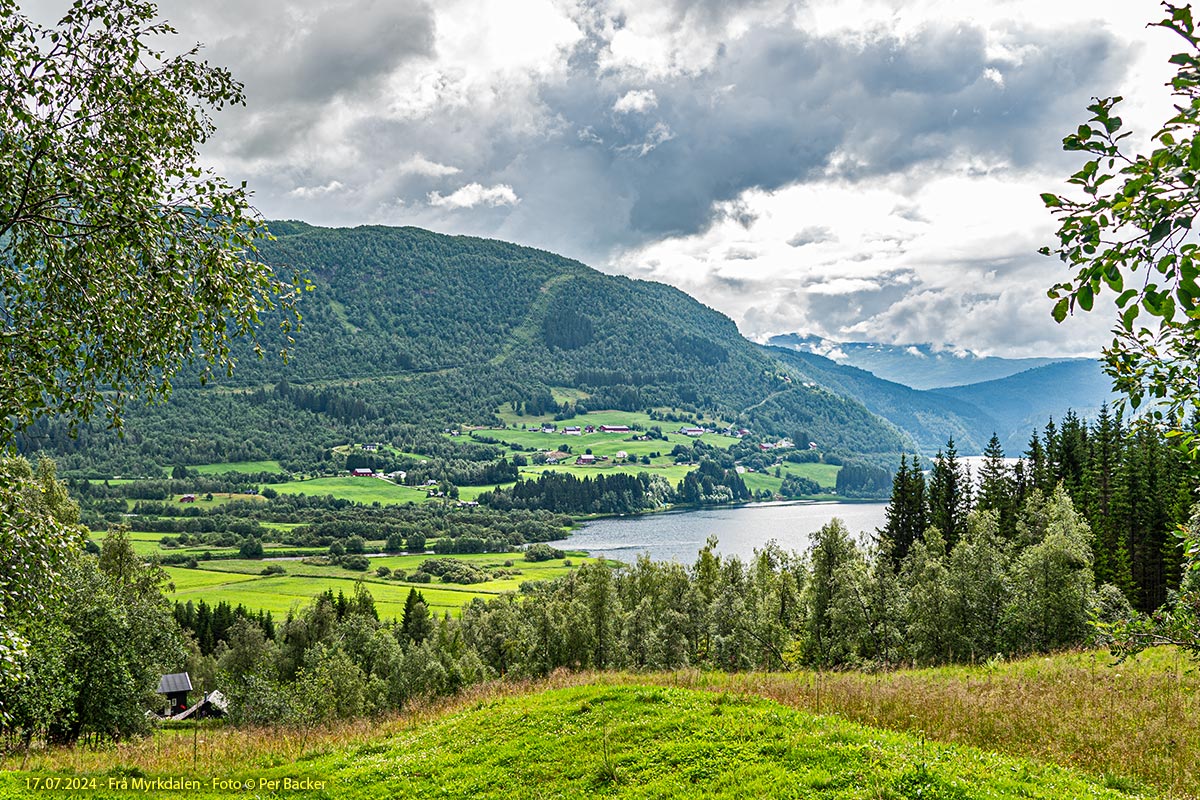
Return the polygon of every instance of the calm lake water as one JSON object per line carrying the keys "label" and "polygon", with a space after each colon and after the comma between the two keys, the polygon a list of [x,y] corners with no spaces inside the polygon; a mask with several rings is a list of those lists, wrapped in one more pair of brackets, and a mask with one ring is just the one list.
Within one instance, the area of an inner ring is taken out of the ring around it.
{"label": "calm lake water", "polygon": [[652,559],[692,563],[709,535],[718,536],[720,553],[750,560],[755,550],[775,538],[784,549],[799,551],[807,549],[810,535],[835,517],[842,519],[852,533],[862,540],[884,524],[886,503],[848,504],[825,502],[773,502],[730,507],[662,513],[640,516],[602,519],[587,523],[568,538],[551,544],[561,549],[584,550],[590,554],[632,563],[640,553],[648,553]]}

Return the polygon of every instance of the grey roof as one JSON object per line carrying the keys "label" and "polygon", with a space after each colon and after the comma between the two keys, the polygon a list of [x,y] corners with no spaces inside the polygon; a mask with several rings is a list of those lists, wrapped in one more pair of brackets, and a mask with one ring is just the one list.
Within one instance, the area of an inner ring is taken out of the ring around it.
{"label": "grey roof", "polygon": [[188,672],[182,672],[163,675],[156,691],[160,694],[170,694],[170,693],[191,691],[193,687]]}

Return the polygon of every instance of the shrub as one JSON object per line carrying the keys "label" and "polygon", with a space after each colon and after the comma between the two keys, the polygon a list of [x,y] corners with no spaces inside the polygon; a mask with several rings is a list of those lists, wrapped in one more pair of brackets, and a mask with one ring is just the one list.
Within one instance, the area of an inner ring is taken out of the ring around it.
{"label": "shrub", "polygon": [[365,555],[347,555],[340,558],[338,562],[342,568],[355,571],[365,571],[369,569],[370,564],[369,560]]}
{"label": "shrub", "polygon": [[544,543],[538,543],[527,547],[524,557],[526,561],[537,562],[564,558],[565,553]]}

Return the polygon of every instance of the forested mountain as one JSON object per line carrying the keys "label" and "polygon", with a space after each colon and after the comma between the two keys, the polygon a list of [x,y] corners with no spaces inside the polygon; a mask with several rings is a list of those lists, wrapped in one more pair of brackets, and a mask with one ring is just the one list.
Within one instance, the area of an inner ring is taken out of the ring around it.
{"label": "forested mountain", "polygon": [[[109,467],[135,474],[171,464],[268,458],[309,464],[334,441],[391,440],[406,423],[430,427],[495,421],[498,408],[529,414],[580,414],[592,409],[670,408],[689,418],[739,423],[764,436],[804,436],[828,452],[890,463],[911,444],[903,434],[854,400],[796,379],[799,375],[741,336],[732,320],[664,284],[606,275],[558,255],[498,241],[437,234],[414,228],[327,229],[296,222],[274,222],[270,226],[277,239],[262,246],[261,257],[282,272],[298,271],[314,285],[301,304],[304,320],[286,363],[277,358],[255,359],[246,346],[234,375],[208,387],[180,384],[167,406],[129,411],[125,441],[95,429],[72,441],[57,423],[35,425],[21,443],[26,452],[43,449],[61,458],[64,472],[94,468],[98,457]],[[269,353],[287,344],[268,318],[260,338]]]}
{"label": "forested mountain", "polygon": [[883,417],[912,437],[923,454],[930,456],[951,437],[964,455],[981,454],[994,432],[1007,452],[1020,452],[1027,442],[1029,430],[1039,429],[1050,419],[1061,420],[1070,410],[1087,419],[1094,418],[1102,405],[1115,399],[1098,362],[1083,360],[1062,361],[1024,371],[1002,379],[977,384],[924,391],[882,379],[865,370],[842,364],[812,353],[775,347],[765,349],[778,360],[795,368],[812,381],[836,393],[859,400],[873,413]]}
{"label": "forested mountain", "polygon": [[838,342],[811,335],[792,333],[774,336],[768,341],[770,345],[834,358],[838,363],[865,370],[881,378],[917,389],[929,389],[970,384],[999,379],[1030,369],[1064,361],[1077,361],[1081,359],[1029,358],[1015,359],[977,356],[973,353],[936,350],[928,344],[906,345],[892,345],[862,342]]}
{"label": "forested mountain", "polygon": [[927,391],[921,391],[895,382],[884,380],[865,370],[840,364],[822,356],[811,353],[773,347],[767,350],[780,360],[797,368],[811,380],[840,394],[856,398],[872,412],[887,419],[912,437],[921,453],[931,455],[951,437],[956,441],[961,452],[968,454],[981,453],[999,423],[975,404]]}

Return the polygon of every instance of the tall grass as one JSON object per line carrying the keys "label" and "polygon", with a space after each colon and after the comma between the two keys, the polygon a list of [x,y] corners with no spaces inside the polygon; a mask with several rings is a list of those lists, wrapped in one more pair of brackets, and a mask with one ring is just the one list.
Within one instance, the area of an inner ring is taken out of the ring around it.
{"label": "tall grass", "polygon": [[[506,696],[587,684],[657,684],[765,697],[817,714],[833,714],[868,725],[916,733],[931,740],[967,744],[986,749],[1075,767],[1102,777],[1113,788],[1129,790],[1144,786],[1180,798],[1200,798],[1200,678],[1196,664],[1174,650],[1162,648],[1115,667],[1107,653],[1095,651],[964,667],[907,670],[885,673],[714,673],[688,670],[666,673],[557,673],[538,681],[503,680],[474,687],[454,697],[425,701],[386,718],[341,722],[316,729],[207,727],[161,730],[145,739],[100,748],[56,748],[29,753],[26,768],[38,771],[102,772],[135,769],[150,773],[210,772],[235,764],[248,769],[284,765],[305,756],[344,749],[407,731],[439,716]],[[0,762],[3,769],[21,769],[22,753]]]}

